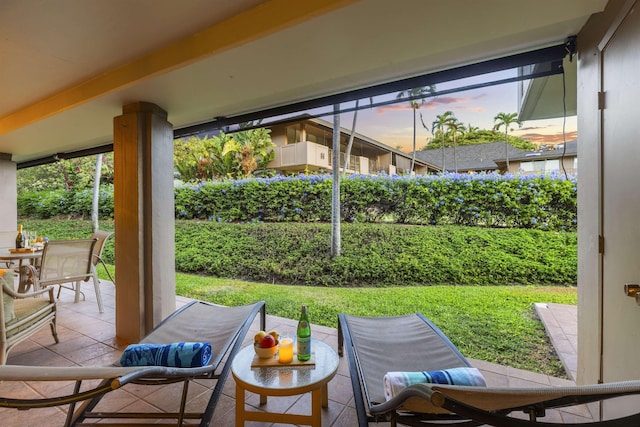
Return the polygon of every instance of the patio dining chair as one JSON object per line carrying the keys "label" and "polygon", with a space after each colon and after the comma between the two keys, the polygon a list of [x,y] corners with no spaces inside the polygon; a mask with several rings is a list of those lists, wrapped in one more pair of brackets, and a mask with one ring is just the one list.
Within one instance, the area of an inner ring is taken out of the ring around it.
{"label": "patio dining chair", "polygon": [[[25,292],[33,285],[34,292],[48,286],[59,286],[58,298],[62,287],[74,290],[74,303],[79,302],[81,294],[84,298],[80,284],[94,278],[94,269],[92,260],[94,248],[97,240],[92,239],[53,240],[47,242],[44,247],[39,268],[29,265],[23,265],[20,269],[20,281],[19,292]],[[104,312],[100,296],[99,282],[95,279],[94,286],[100,312]]]}
{"label": "patio dining chair", "polygon": [[100,290],[100,281],[97,272],[97,266],[101,265],[105,271],[111,282],[115,285],[115,281],[105,263],[102,257],[104,247],[107,240],[113,233],[108,231],[102,231],[98,230],[92,234],[91,238],[97,240],[93,249],[91,263],[92,261],[92,276],[100,313],[104,312],[103,303]]}
{"label": "patio dining chair", "polygon": [[[472,368],[467,360],[441,331],[421,313],[392,317],[364,317],[339,314],[338,349],[340,356],[346,351],[359,427],[367,427],[370,422],[390,421],[391,425],[434,426],[450,425],[511,427],[568,425],[563,422],[540,420],[548,409],[585,404],[640,393],[640,381],[600,384],[591,386],[514,388],[461,385],[442,374],[444,384],[435,384],[433,372],[444,374]],[[575,426],[623,427],[640,424],[640,412],[630,407],[632,414],[611,420],[569,424]],[[391,373],[400,373],[408,378],[415,372],[429,379],[421,383],[408,383],[390,395],[384,378]]]}

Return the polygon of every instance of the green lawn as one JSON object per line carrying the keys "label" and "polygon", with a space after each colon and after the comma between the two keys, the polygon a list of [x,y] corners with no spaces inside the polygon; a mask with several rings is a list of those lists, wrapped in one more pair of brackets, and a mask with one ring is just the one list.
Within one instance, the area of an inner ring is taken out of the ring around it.
{"label": "green lawn", "polygon": [[177,293],[183,296],[209,301],[225,305],[238,305],[260,300],[266,301],[268,314],[293,319],[298,317],[300,304],[308,305],[312,323],[337,328],[337,313],[342,312],[358,315],[384,316],[405,314],[418,311],[423,313],[435,323],[453,342],[465,356],[559,377],[566,377],[561,363],[555,355],[541,323],[535,316],[533,304],[537,302],[568,304],[577,304],[576,288],[565,287],[465,286],[400,287],[386,288],[326,288],[269,284],[178,274],[177,279]]}
{"label": "green lawn", "polygon": [[[308,304],[312,322],[331,327],[337,327],[337,313],[342,312],[360,315],[395,315],[420,311],[428,317],[469,357],[556,376],[565,376],[561,363],[555,355],[541,323],[535,317],[533,304],[537,302],[577,304],[576,287],[532,286],[473,286],[461,276],[457,284],[448,286],[340,287],[277,285],[183,274],[177,274],[177,291],[179,295],[230,305],[237,305],[265,299],[269,314],[293,319],[297,318],[301,304]],[[539,239],[533,242],[523,230],[471,230],[461,227],[417,230],[423,232],[445,233],[441,250],[451,250],[453,236],[464,233],[491,234],[489,240],[517,252],[506,258],[498,258],[499,249],[486,254],[487,241],[483,241],[482,263],[493,263],[495,271],[523,270],[530,283],[542,283],[535,280],[552,267],[561,269],[550,273],[552,277],[560,276],[564,269],[574,274],[576,262],[572,251],[570,257],[562,252],[574,248],[573,237],[568,234],[548,234],[535,232]],[[25,227],[55,239],[90,236],[90,221],[24,220]],[[182,233],[197,232],[200,239],[218,242],[225,237],[221,234],[202,234],[202,227],[192,230],[184,224],[177,229]],[[477,246],[471,247],[470,239],[463,239],[465,243],[455,256],[443,257],[450,262],[466,259]],[[279,250],[275,259],[282,260],[283,254],[299,263],[300,256],[295,248],[290,252]],[[389,236],[382,236],[375,244],[359,245],[370,250],[379,246],[377,242],[386,242]],[[224,232],[247,233],[238,226],[231,224]],[[530,257],[539,253],[547,257],[544,262],[533,262]],[[351,271],[363,263],[353,261],[345,271]],[[216,249],[216,261],[229,255]],[[107,220],[100,229],[112,229],[113,224]],[[549,248],[558,248],[562,251],[552,256]],[[518,260],[518,265],[506,263],[507,258]],[[360,254],[352,254],[348,260],[359,260]],[[391,272],[398,274],[397,265],[389,266]],[[541,243],[552,242],[544,250],[540,249]],[[466,265],[465,274],[476,274]],[[237,258],[229,258],[226,263],[233,265]],[[107,252],[112,251],[112,241],[107,243]],[[248,255],[248,262],[255,265],[255,260]],[[288,230],[293,227],[269,227]],[[199,253],[213,253],[200,248]],[[240,240],[226,235],[227,240]],[[304,230],[303,224],[294,230]],[[407,227],[400,227],[401,231],[407,232]],[[324,272],[316,272],[316,279]],[[509,239],[506,234],[515,234]],[[405,244],[401,247],[413,247]]]}

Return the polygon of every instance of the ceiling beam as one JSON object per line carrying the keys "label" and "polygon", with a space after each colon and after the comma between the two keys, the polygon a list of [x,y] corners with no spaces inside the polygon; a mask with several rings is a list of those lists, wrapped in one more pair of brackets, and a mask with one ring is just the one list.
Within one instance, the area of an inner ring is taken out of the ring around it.
{"label": "ceiling beam", "polygon": [[20,128],[101,97],[118,91],[140,82],[193,63],[206,57],[210,57],[314,18],[353,3],[358,0],[268,0],[268,1],[179,41],[175,42],[130,62],[100,74],[69,88],[64,89],[48,97],[20,109],[0,118],[0,135]]}

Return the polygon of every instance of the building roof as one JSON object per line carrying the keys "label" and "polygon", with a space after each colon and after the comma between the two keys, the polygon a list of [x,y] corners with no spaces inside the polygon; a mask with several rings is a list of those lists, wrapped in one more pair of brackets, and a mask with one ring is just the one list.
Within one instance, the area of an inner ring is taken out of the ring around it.
{"label": "building roof", "polygon": [[[551,149],[543,149],[533,152],[527,152],[523,155],[519,156],[510,156],[509,159],[519,161],[529,161],[535,159],[550,159],[559,158],[563,156],[577,156],[577,140],[570,141],[567,141],[566,144],[558,144]],[[504,156],[495,160],[506,161]],[[566,145],[566,150],[564,147]]]}
{"label": "building roof", "polygon": [[[455,148],[458,171],[487,171],[499,169],[495,159],[505,159],[505,146],[504,142],[495,142],[489,143],[459,146]],[[421,159],[442,169],[442,150],[439,148],[416,152],[416,157]],[[453,147],[445,147],[445,158],[444,167],[449,171],[454,170],[456,162],[454,158],[454,151]],[[512,146],[508,144],[509,158],[524,157],[526,153],[525,151]]]}

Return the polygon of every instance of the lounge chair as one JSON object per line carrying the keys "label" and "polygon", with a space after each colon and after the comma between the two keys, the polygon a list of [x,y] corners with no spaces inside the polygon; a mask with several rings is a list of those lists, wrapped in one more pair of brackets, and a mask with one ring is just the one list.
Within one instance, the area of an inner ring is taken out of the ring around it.
{"label": "lounge chair", "polygon": [[544,415],[546,409],[577,405],[633,394],[640,394],[640,381],[633,381],[575,387],[547,387],[525,388],[484,387],[430,384],[414,384],[407,387],[389,400],[385,399],[383,379],[386,372],[407,372],[434,371],[471,366],[464,357],[441,331],[420,313],[395,317],[362,317],[339,314],[338,349],[340,356],[346,349],[359,427],[366,427],[371,422],[390,421],[392,426],[399,424],[412,426],[441,425],[445,422],[455,425],[475,426],[488,425],[500,427],[574,425],[593,425],[609,427],[640,425],[640,414],[624,416],[615,420],[576,424],[557,423],[536,420]]}
{"label": "lounge chair", "polygon": [[[265,328],[265,303],[261,302],[239,307],[227,307],[198,301],[194,301],[175,312],[154,329],[141,343],[162,344],[189,341],[207,341],[211,343],[213,354],[207,366],[192,368],[180,368],[159,366],[123,367],[117,363],[111,366],[43,367],[8,365],[0,366],[0,381],[75,381],[75,387],[72,394],[50,398],[30,399],[0,396],[0,407],[28,409],[70,405],[65,426],[74,426],[87,420],[104,419],[111,423],[116,419],[124,420],[155,419],[174,420],[174,425],[183,425],[185,420],[200,420],[200,426],[209,426],[215,409],[232,364],[223,361],[232,359],[242,345],[243,340],[255,317],[260,311],[260,328]],[[92,412],[106,394],[131,383],[142,385],[159,385],[183,382],[183,388],[178,413],[128,413]],[[198,413],[185,412],[189,382],[195,379],[217,379],[215,387],[204,410]],[[90,388],[83,387],[85,381],[89,381]],[[93,380],[102,380],[96,385]]]}

